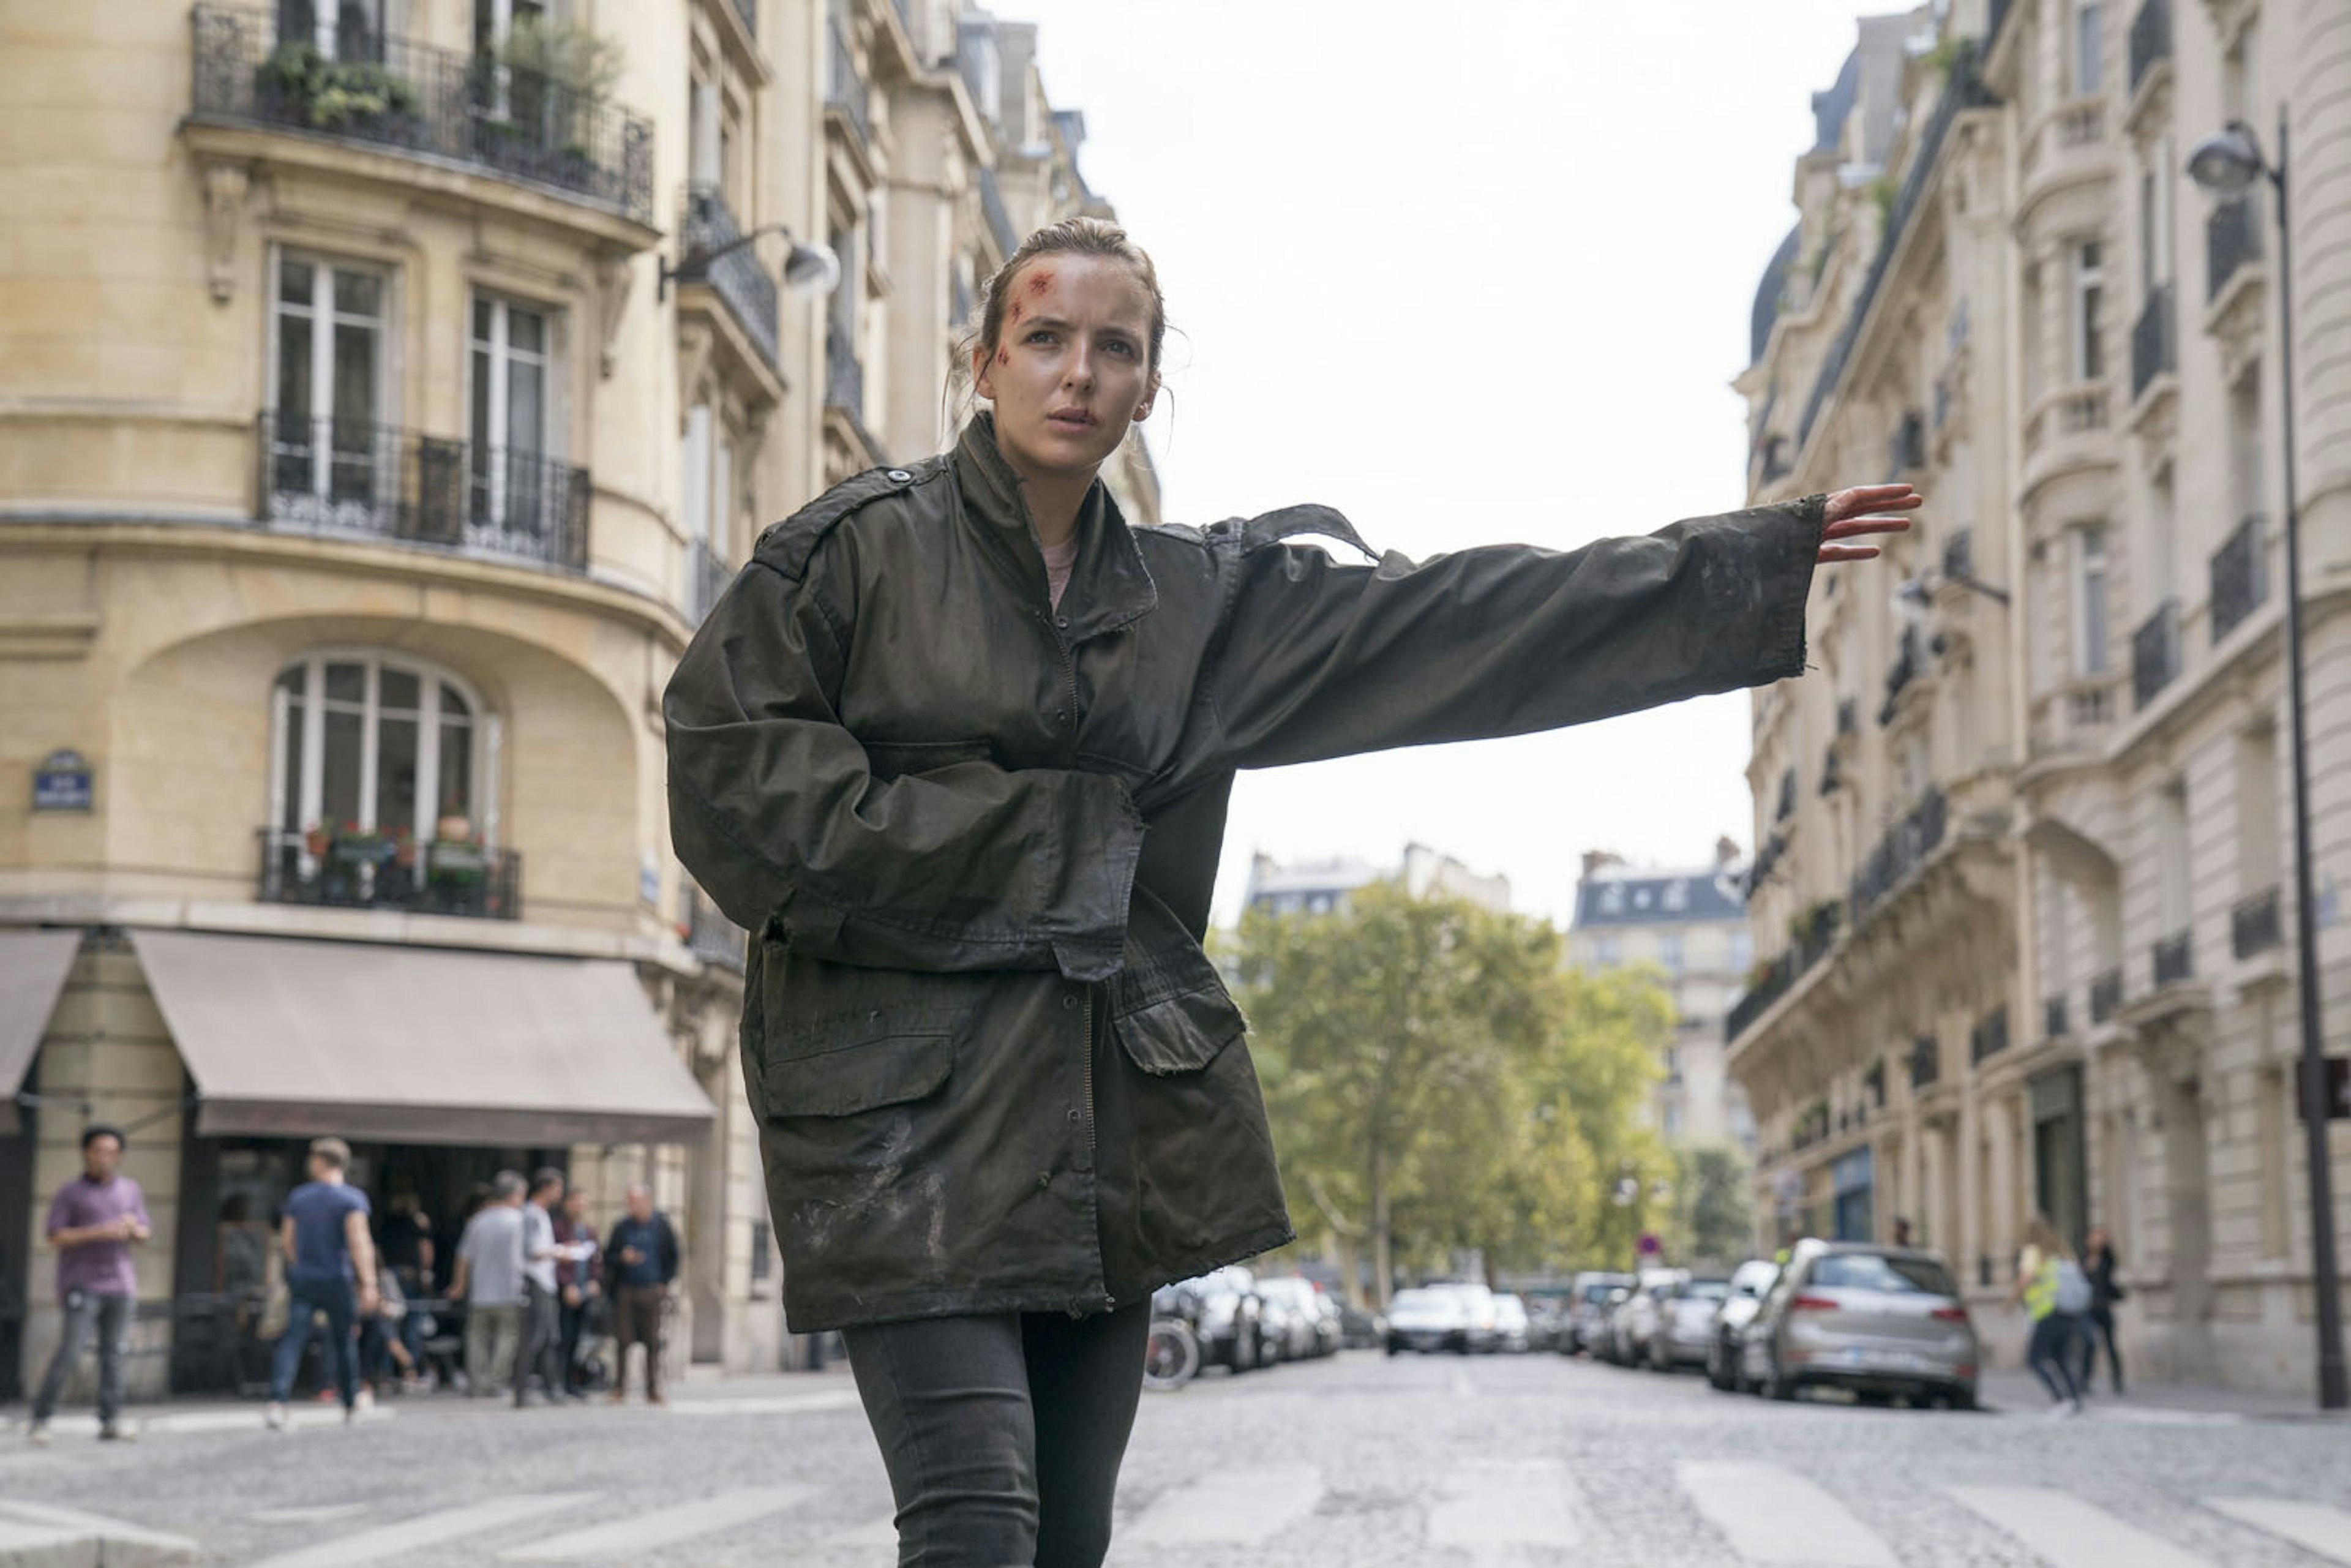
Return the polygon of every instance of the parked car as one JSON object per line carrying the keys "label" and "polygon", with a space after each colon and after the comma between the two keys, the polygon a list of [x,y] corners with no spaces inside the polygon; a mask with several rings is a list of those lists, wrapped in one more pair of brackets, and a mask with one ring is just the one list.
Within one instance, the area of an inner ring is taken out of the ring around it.
{"label": "parked car", "polygon": [[1530,1316],[1522,1300],[1513,1293],[1498,1293],[1492,1297],[1495,1312],[1495,1350],[1512,1354],[1525,1354],[1531,1347]]}
{"label": "parked car", "polygon": [[1729,1278],[1721,1274],[1693,1275],[1671,1286],[1660,1298],[1656,1323],[1649,1337],[1647,1361],[1653,1370],[1668,1373],[1685,1365],[1705,1364],[1715,1315],[1729,1292]]}
{"label": "parked car", "polygon": [[1562,1354],[1596,1353],[1610,1306],[1611,1294],[1620,1289],[1629,1289],[1635,1281],[1630,1274],[1602,1271],[1585,1271],[1577,1273],[1572,1281],[1566,1322],[1556,1346]]}
{"label": "parked car", "polygon": [[1638,1365],[1645,1357],[1660,1317],[1662,1296],[1687,1277],[1686,1270],[1668,1269],[1642,1270],[1633,1289],[1613,1308],[1604,1343],[1606,1359],[1622,1365]]}
{"label": "parked car", "polygon": [[1357,1349],[1381,1348],[1386,1343],[1388,1322],[1385,1314],[1374,1310],[1357,1308],[1343,1301],[1336,1303],[1341,1329],[1342,1348]]}
{"label": "parked car", "polygon": [[1489,1351],[1497,1346],[1497,1311],[1493,1294],[1485,1285],[1465,1281],[1436,1281],[1422,1287],[1399,1291],[1389,1305],[1386,1346],[1390,1355],[1405,1349],[1422,1351],[1448,1350],[1462,1354]]}
{"label": "parked car", "polygon": [[1707,1380],[1719,1390],[1736,1391],[1740,1385],[1739,1370],[1742,1334],[1780,1272],[1780,1265],[1771,1260],[1761,1259],[1745,1261],[1731,1275],[1729,1288],[1712,1318],[1706,1356]]}
{"label": "parked car", "polygon": [[1866,1243],[1801,1241],[1741,1337],[1742,1378],[1769,1398],[1788,1399],[1807,1385],[1848,1387],[1865,1403],[1884,1403],[1896,1395],[1964,1409],[1975,1406],[1980,1351],[1973,1325],[1950,1274],[1939,1260],[1925,1252]]}
{"label": "parked car", "polygon": [[1270,1343],[1263,1302],[1249,1269],[1229,1265],[1170,1288],[1176,1293],[1177,1312],[1192,1323],[1207,1364],[1224,1365],[1237,1374],[1269,1365],[1278,1357],[1278,1348]]}
{"label": "parked car", "polygon": [[1342,1331],[1337,1305],[1312,1281],[1300,1275],[1259,1279],[1256,1289],[1270,1308],[1279,1309],[1282,1326],[1282,1349],[1285,1359],[1307,1359],[1328,1355],[1340,1348]]}
{"label": "parked car", "polygon": [[1528,1340],[1530,1351],[1547,1352],[1556,1349],[1566,1328],[1567,1305],[1563,1297],[1547,1295],[1526,1299],[1529,1320]]}

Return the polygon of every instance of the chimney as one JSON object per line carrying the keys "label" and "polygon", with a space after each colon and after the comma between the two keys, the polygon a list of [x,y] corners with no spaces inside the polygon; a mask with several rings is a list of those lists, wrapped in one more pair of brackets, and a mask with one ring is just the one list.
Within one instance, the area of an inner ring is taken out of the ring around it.
{"label": "chimney", "polygon": [[1729,836],[1719,837],[1716,848],[1716,863],[1719,868],[1729,865],[1739,860],[1740,852],[1739,845]]}
{"label": "chimney", "polygon": [[1614,852],[1604,850],[1587,850],[1582,856],[1583,879],[1589,881],[1600,868],[1609,865],[1621,863],[1621,857]]}

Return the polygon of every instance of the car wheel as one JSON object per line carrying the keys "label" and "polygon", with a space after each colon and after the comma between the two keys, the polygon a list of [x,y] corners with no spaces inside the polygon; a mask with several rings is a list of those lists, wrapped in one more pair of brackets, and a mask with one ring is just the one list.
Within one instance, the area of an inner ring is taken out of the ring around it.
{"label": "car wheel", "polygon": [[1972,1411],[1978,1408],[1978,1397],[1975,1390],[1971,1388],[1963,1388],[1951,1391],[1947,1395],[1945,1402],[1949,1409],[1956,1411]]}
{"label": "car wheel", "polygon": [[1882,1390],[1858,1390],[1855,1396],[1858,1404],[1865,1406],[1878,1408],[1889,1407],[1893,1401],[1893,1396]]}

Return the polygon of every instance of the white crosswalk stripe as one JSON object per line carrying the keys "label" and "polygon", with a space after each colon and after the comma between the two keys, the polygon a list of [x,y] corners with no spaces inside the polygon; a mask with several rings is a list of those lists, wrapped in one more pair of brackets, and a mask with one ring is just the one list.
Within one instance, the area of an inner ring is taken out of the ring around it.
{"label": "white crosswalk stripe", "polygon": [[2205,1559],[2184,1551],[2076,1496],[2053,1489],[2032,1487],[1947,1486],[1944,1490],[1975,1513],[2034,1552],[2051,1568],[2105,1568],[2119,1562],[2136,1568],[2210,1568]]}
{"label": "white crosswalk stripe", "polygon": [[1459,1467],[1444,1479],[1445,1498],[1431,1511],[1427,1527],[1433,1545],[1475,1547],[1523,1544],[1566,1547],[1580,1544],[1584,1535],[1580,1493],[1565,1465],[1549,1460]]}
{"label": "white crosswalk stripe", "polygon": [[249,1568],[350,1568],[387,1561],[593,1500],[597,1494],[587,1492],[513,1494],[431,1513],[308,1546],[252,1564]]}
{"label": "white crosswalk stripe", "polygon": [[2351,1511],[2317,1503],[2276,1499],[2239,1497],[2202,1499],[2204,1505],[2262,1531],[2288,1540],[2318,1555],[2338,1563],[2351,1564]]}
{"label": "white crosswalk stripe", "polygon": [[1141,1544],[1204,1543],[1250,1543],[1261,1542],[1311,1514],[1324,1491],[1321,1472],[1313,1466],[1291,1465],[1214,1471],[1161,1498],[1133,1524],[1118,1531],[1119,1539]]}
{"label": "white crosswalk stripe", "polygon": [[499,1552],[500,1561],[541,1563],[610,1560],[633,1561],[639,1556],[684,1541],[739,1526],[787,1510],[815,1495],[815,1488],[799,1485],[739,1489],[596,1524]]}
{"label": "white crosswalk stripe", "polygon": [[1886,1543],[1827,1491],[1786,1468],[1767,1462],[1734,1460],[1683,1460],[1677,1465],[1677,1478],[1695,1506],[1750,1563],[1803,1564],[1810,1568],[1899,1568]]}

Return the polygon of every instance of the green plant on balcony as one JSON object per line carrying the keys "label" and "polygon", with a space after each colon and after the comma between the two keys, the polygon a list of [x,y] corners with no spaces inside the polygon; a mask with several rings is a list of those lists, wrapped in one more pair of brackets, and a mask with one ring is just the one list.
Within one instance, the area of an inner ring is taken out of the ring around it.
{"label": "green plant on balcony", "polygon": [[1881,233],[1891,225],[1893,214],[1899,194],[1899,186],[1891,175],[1881,175],[1872,183],[1868,189],[1870,196],[1877,211]]}
{"label": "green plant on balcony", "polygon": [[413,122],[420,102],[414,86],[375,63],[338,61],[326,56],[313,43],[284,42],[256,70],[256,85],[262,98],[314,128],[339,131],[362,130],[382,133]]}

